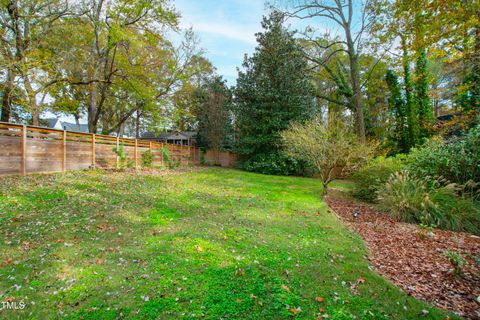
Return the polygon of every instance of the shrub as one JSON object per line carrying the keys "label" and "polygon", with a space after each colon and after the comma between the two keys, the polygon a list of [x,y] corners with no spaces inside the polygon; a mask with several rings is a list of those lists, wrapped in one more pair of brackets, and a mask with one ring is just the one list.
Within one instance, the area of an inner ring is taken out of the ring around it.
{"label": "shrub", "polygon": [[181,163],[177,160],[172,158],[168,149],[164,147],[162,147],[161,150],[163,157],[163,161],[167,166],[169,169],[173,169],[177,168],[180,164]]}
{"label": "shrub", "polygon": [[304,175],[305,170],[307,166],[305,162],[301,160],[297,160],[291,157],[276,153],[270,153],[266,154],[257,154],[241,164],[242,169],[248,171],[260,173],[264,174],[277,175]]}
{"label": "shrub", "polygon": [[286,155],[297,159],[301,159],[311,163],[319,175],[324,187],[323,192],[326,193],[328,185],[333,179],[333,171],[337,166],[342,168],[343,173],[350,173],[363,164],[368,161],[373,152],[372,146],[368,144],[362,144],[358,142],[357,138],[353,132],[347,128],[345,124],[340,121],[335,121],[325,122],[319,116],[302,123],[298,122],[292,123],[289,128],[281,133],[282,141],[284,145],[284,151]]}
{"label": "shrub", "polygon": [[120,143],[118,147],[114,147],[113,150],[113,152],[117,154],[119,160],[118,164],[120,169],[125,169],[123,168],[128,167],[130,168],[132,166],[131,161],[127,163],[127,157],[123,143]]}
{"label": "shrub", "polygon": [[152,167],[154,159],[154,154],[149,150],[145,152],[141,155],[142,165],[144,167]]}
{"label": "shrub", "polygon": [[355,173],[354,173],[352,177],[355,183],[352,193],[357,198],[370,202],[376,202],[378,191],[384,187],[386,182],[392,174],[400,171],[405,167],[404,163],[405,155],[398,155],[395,157],[391,157],[387,158],[383,157],[377,157],[370,163]]}
{"label": "shrub", "polygon": [[444,255],[448,260],[452,266],[454,275],[458,276],[462,276],[463,274],[463,269],[467,263],[464,257],[459,253],[452,251],[446,251],[445,250]]}
{"label": "shrub", "polygon": [[418,177],[430,176],[433,177],[442,177],[450,182],[460,184],[465,184],[470,181],[476,182],[480,182],[480,125],[470,131],[463,139],[447,143],[439,139],[432,139],[420,148],[413,148],[407,159],[407,166],[409,171],[414,175]]}
{"label": "shrub", "polygon": [[435,225],[441,228],[480,234],[480,203],[469,197],[462,197],[457,195],[458,185],[452,184],[445,185],[444,181],[426,178],[422,179],[417,178],[406,171],[402,171],[392,175],[388,180],[384,189],[379,191],[378,198],[381,207],[389,214],[398,220],[402,221]]}

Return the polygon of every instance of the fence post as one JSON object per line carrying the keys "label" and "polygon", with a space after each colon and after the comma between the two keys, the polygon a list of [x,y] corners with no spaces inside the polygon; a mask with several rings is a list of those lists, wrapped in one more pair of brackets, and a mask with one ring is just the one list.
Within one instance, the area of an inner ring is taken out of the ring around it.
{"label": "fence post", "polygon": [[118,155],[119,149],[119,138],[117,135],[116,144],[116,168],[119,169],[119,153]]}
{"label": "fence post", "polygon": [[66,170],[66,151],[67,135],[67,131],[64,130],[63,133],[63,144],[62,161],[62,171],[65,172]]}
{"label": "fence post", "polygon": [[21,142],[21,152],[22,156],[21,165],[21,173],[22,175],[26,175],[26,155],[27,147],[26,149],[27,141],[27,129],[26,125],[23,125],[22,129]]}
{"label": "fence post", "polygon": [[96,164],[95,153],[95,149],[96,139],[95,134],[92,134],[91,149],[91,156],[92,168],[95,168]]}
{"label": "fence post", "polygon": [[161,159],[161,165],[163,168],[164,164],[164,156],[163,154],[164,150],[163,143],[160,143]]}
{"label": "fence post", "polygon": [[135,143],[134,156],[135,164],[135,168],[138,168],[138,153],[137,155],[138,147],[138,141],[139,140],[135,139]]}

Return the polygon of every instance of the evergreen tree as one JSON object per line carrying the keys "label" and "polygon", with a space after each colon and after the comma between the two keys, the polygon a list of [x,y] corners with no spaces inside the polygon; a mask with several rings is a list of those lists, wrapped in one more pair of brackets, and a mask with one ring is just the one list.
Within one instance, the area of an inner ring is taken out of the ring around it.
{"label": "evergreen tree", "polygon": [[198,90],[196,94],[199,104],[197,114],[198,128],[197,143],[199,147],[205,150],[210,149],[215,152],[231,148],[232,140],[231,97],[232,99],[231,91],[227,86],[225,80],[220,76],[214,76],[211,78],[207,79],[206,83]]}
{"label": "evergreen tree", "polygon": [[418,121],[415,102],[414,97],[414,87],[412,82],[410,66],[410,59],[405,36],[402,36],[403,58],[404,79],[405,95],[405,107],[407,123],[408,133],[408,142],[409,148],[415,146],[418,142]]}
{"label": "evergreen tree", "polygon": [[392,70],[388,70],[385,78],[389,91],[389,98],[388,100],[390,108],[391,109],[395,119],[395,128],[393,134],[389,139],[394,141],[396,145],[396,152],[400,152],[404,153],[408,152],[408,133],[406,123],[406,117],[405,102],[402,96],[400,85],[396,73]]}
{"label": "evergreen tree", "polygon": [[415,88],[416,94],[416,99],[418,116],[419,130],[419,134],[421,138],[428,137],[431,133],[431,126],[433,119],[432,107],[431,100],[428,93],[429,91],[429,87],[427,65],[426,50],[422,49],[420,54],[417,60],[415,72],[416,76]]}
{"label": "evergreen tree", "polygon": [[280,132],[287,129],[291,121],[303,121],[313,114],[313,91],[307,71],[307,63],[298,44],[291,33],[283,27],[283,14],[274,11],[269,17],[263,19],[262,26],[265,31],[257,34],[258,47],[252,57],[245,57],[243,65],[245,71],[239,71],[235,93],[235,102],[238,139],[236,150],[241,156],[242,164],[245,169],[258,172],[274,174],[292,174],[297,167],[295,160],[286,158],[281,152],[281,145]]}

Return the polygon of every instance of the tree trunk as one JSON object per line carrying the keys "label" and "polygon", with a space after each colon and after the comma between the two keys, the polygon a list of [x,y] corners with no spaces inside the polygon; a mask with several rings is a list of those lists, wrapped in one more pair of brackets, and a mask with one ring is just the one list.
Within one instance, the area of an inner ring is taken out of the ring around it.
{"label": "tree trunk", "polygon": [[141,114],[140,110],[138,110],[136,111],[135,126],[135,135],[136,139],[139,139],[140,137],[140,124]]}
{"label": "tree trunk", "polygon": [[7,79],[6,83],[3,89],[3,93],[1,111],[1,116],[0,121],[5,122],[10,122],[11,112],[10,95],[12,91],[12,81],[9,79]]}
{"label": "tree trunk", "polygon": [[415,103],[413,93],[413,86],[411,76],[410,63],[407,45],[406,38],[403,34],[401,38],[403,53],[403,57],[404,81],[406,101],[406,112],[408,135],[408,143],[410,148],[416,145],[417,141],[417,113],[415,109]]}
{"label": "tree trunk", "polygon": [[353,106],[355,115],[355,124],[356,132],[358,140],[362,144],[366,142],[364,116],[362,102],[362,97],[360,81],[359,66],[358,61],[358,57],[355,50],[355,45],[351,35],[349,27],[345,27],[346,36],[348,52],[350,67],[350,72],[352,91],[353,94],[351,98],[351,102]]}
{"label": "tree trunk", "polygon": [[39,106],[37,103],[36,98],[36,93],[33,88],[29,78],[28,75],[23,75],[25,90],[27,94],[29,102],[29,106],[30,112],[32,116],[32,125],[35,126],[39,126],[40,117],[40,113]]}

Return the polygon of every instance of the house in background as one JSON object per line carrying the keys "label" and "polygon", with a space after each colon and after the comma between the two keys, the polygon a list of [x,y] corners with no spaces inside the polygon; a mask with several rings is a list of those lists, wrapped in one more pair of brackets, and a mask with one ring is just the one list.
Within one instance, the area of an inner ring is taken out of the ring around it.
{"label": "house in background", "polygon": [[145,132],[141,135],[141,139],[146,140],[155,141],[163,143],[175,144],[185,146],[195,146],[196,142],[197,132],[187,131],[183,132],[177,131],[170,131],[168,132],[162,132],[158,133],[150,132]]}
{"label": "house in background", "polygon": [[78,132],[87,133],[89,132],[87,124],[81,124],[77,125],[77,124],[64,121],[62,121],[58,118],[49,118],[45,119],[41,119],[40,121],[40,125],[45,126],[49,128],[61,130],[64,130]]}

